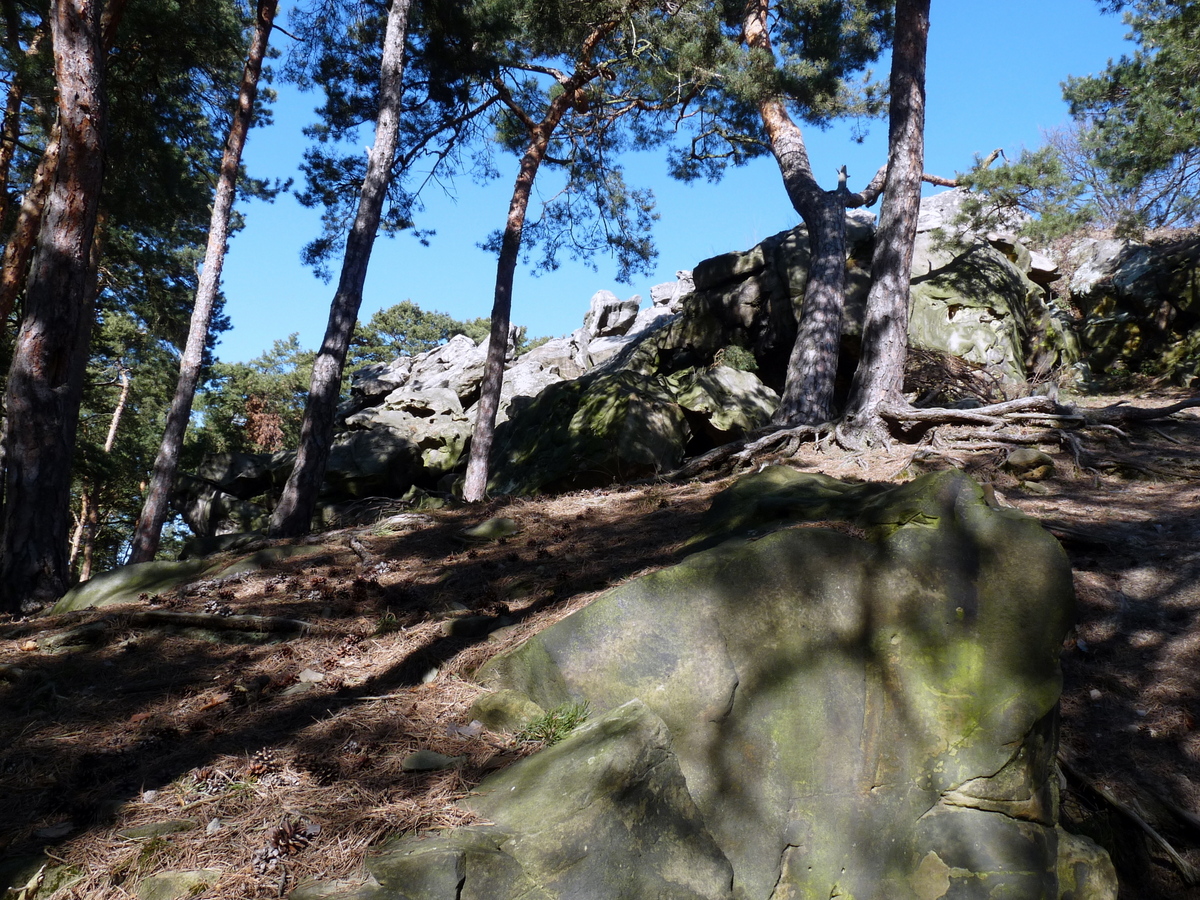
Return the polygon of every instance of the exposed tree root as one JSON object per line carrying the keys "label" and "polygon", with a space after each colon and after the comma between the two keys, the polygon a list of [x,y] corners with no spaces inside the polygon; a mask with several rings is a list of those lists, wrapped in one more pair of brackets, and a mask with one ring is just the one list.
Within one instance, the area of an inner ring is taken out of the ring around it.
{"label": "exposed tree root", "polygon": [[[949,450],[972,451],[1010,448],[1016,445],[1058,444],[1069,450],[1080,470],[1092,471],[1109,463],[1091,458],[1084,448],[1079,432],[1109,432],[1122,439],[1130,437],[1120,426],[1131,424],[1145,424],[1200,405],[1198,396],[1162,408],[1143,408],[1120,403],[1095,410],[1060,404],[1050,396],[1032,396],[967,409],[949,408],[919,408],[904,404],[880,405],[875,421],[842,422],[763,429],[694,458],[666,477],[675,482],[708,473],[728,473],[744,467],[794,455],[803,442],[815,441],[819,449],[826,441],[854,454],[878,443],[890,447],[894,439],[939,446]],[[1113,464],[1141,468],[1145,465],[1126,460],[1115,460]],[[1152,474],[1176,476],[1191,474],[1157,469]],[[1041,424],[1047,429],[1036,431],[1003,429],[1028,429]]]}

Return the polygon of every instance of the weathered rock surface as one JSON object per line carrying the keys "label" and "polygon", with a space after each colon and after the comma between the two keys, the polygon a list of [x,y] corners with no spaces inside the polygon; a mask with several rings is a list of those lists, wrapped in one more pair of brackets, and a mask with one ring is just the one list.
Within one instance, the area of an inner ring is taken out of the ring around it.
{"label": "weathered rock surface", "polygon": [[1084,314],[1079,334],[1092,372],[1099,374],[1116,368],[1167,375],[1178,383],[1187,384],[1200,374],[1200,296],[1196,287],[1200,280],[1200,238],[1193,236],[1149,246],[1126,240],[1084,240],[1071,249],[1072,261],[1077,267],[1071,281],[1072,298]]}
{"label": "weathered rock surface", "polygon": [[117,567],[76,585],[53,605],[51,614],[59,614],[75,610],[135,602],[144,595],[153,596],[181,585],[202,579],[222,579],[248,572],[258,571],[280,560],[320,552],[320,548],[301,545],[279,545],[237,555],[222,556],[176,561],[154,561]]}
{"label": "weathered rock surface", "polygon": [[[652,474],[766,423],[783,387],[808,275],[808,231],[801,225],[746,250],[713,257],[652,290],[650,307],[603,290],[593,296],[583,327],[517,358],[511,352],[503,386],[492,492],[522,492],[583,486]],[[922,200],[911,289],[910,346],[959,357],[985,370],[979,381],[1021,392],[1028,381],[1135,370],[1168,372],[1183,383],[1200,373],[1200,318],[1195,299],[1200,238],[1147,247],[1121,240],[1083,240],[1068,259],[1070,297],[1057,263],[1031,249],[1014,233],[1020,224],[984,236],[968,234],[955,220],[966,195],[955,189]],[[339,505],[367,496],[401,497],[448,490],[461,473],[476,413],[486,348],[461,335],[424,355],[366,369],[353,381],[354,400],[343,410],[345,430],[335,444],[320,514],[331,521]],[[215,458],[194,475],[181,478],[175,503],[197,535],[218,535],[263,529],[295,454]],[[873,214],[857,209],[847,214],[847,291],[838,382],[845,389],[857,359],[874,241]],[[735,351],[747,372],[735,379],[699,377]],[[950,404],[964,397],[933,391],[928,400]]]}
{"label": "weathered rock surface", "polygon": [[691,367],[670,375],[638,371],[630,365],[599,369],[576,380],[553,385],[532,400],[513,406],[509,421],[498,428],[493,453],[491,488],[494,492],[518,494],[603,484],[671,469],[682,461],[693,438],[702,433],[708,441],[725,440],[767,423],[779,400],[754,374],[721,367],[699,370]]}
{"label": "weathered rock surface", "polygon": [[976,484],[952,472],[896,488],[845,484],[784,470],[769,470],[734,489],[711,535],[830,518],[867,530],[868,540],[827,528],[788,528],[765,536],[724,542],[676,567],[622,587],[486,667],[481,676],[488,684],[522,691],[545,709],[571,699],[586,699],[602,710],[639,698],[666,722],[692,796],[735,872],[734,896],[932,896],[918,886],[930,870],[947,873],[958,897],[1055,897],[1057,879],[1056,796],[1053,761],[1059,676],[1057,656],[1074,604],[1069,568],[1058,545],[1030,519],[987,507]]}
{"label": "weathered rock surface", "polygon": [[665,900],[715,900],[727,898],[733,871],[707,830],[684,781],[666,726],[641,701],[633,700],[578,730],[566,740],[487,779],[464,803],[492,825],[455,830],[436,837],[401,841],[368,860],[366,867],[380,887],[380,897],[402,897],[417,900],[501,900],[505,898],[604,900],[611,898],[661,898]]}
{"label": "weathered rock surface", "polygon": [[1111,863],[1093,844],[1058,829],[1056,753],[1059,650],[1074,610],[1071,572],[1060,546],[1030,518],[986,505],[981,488],[960,472],[942,472],[904,485],[848,484],[775,466],[741,481],[716,501],[708,523],[685,562],[615,589],[481,669],[480,681],[505,693],[504,708],[520,697],[542,709],[587,700],[597,719],[559,744],[491,777],[464,803],[491,824],[403,840],[368,863],[379,898],[550,898],[715,897],[742,900],[846,896],[907,900],[1114,899]]}

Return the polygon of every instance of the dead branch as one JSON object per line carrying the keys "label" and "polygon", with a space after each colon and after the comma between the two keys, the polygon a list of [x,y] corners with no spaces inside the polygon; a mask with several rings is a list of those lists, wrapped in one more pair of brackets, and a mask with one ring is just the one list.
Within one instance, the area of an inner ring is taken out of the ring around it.
{"label": "dead branch", "polygon": [[1165,407],[1155,408],[1132,407],[1122,402],[1096,410],[1071,410],[1076,413],[1083,416],[1088,425],[1093,427],[1101,425],[1117,425],[1155,420],[1168,417],[1183,410],[1200,407],[1200,397],[1193,397]]}
{"label": "dead branch", "polygon": [[[1004,418],[1014,413],[1030,411],[1053,414],[1059,413],[1061,409],[1053,399],[1045,396],[1031,396],[968,409],[934,408],[923,409],[904,404],[880,404],[877,411],[882,418],[903,423],[956,424],[960,423],[975,424],[1002,424]],[[1067,414],[1075,415],[1074,409]]]}

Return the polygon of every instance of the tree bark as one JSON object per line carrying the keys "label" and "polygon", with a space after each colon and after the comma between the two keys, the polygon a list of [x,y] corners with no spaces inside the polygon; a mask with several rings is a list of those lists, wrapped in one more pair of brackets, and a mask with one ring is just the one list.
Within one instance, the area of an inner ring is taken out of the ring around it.
{"label": "tree bark", "polygon": [[45,22],[36,29],[26,49],[22,50],[20,42],[20,14],[13,0],[5,0],[3,7],[4,24],[6,29],[5,42],[10,59],[17,65],[8,87],[3,118],[0,128],[0,224],[7,220],[10,200],[9,183],[11,168],[21,131],[21,115],[27,90],[26,74],[20,66],[20,58],[33,59],[37,54],[44,36]]}
{"label": "tree bark", "polygon": [[0,267],[0,322],[7,320],[15,306],[16,300],[26,280],[59,160],[61,123],[55,123],[29,187],[25,190],[13,230],[5,247]]}
{"label": "tree bark", "polygon": [[191,412],[212,316],[219,289],[241,158],[252,119],[259,81],[279,0],[259,0],[256,13],[256,26],[247,57],[235,112],[223,155],[219,179],[215,194],[206,251],[175,393],[167,418],[165,430],[133,539],[129,561],[135,563],[152,560],[158,551],[162,528],[167,515],[168,497],[176,475],[179,457]]}
{"label": "tree bark", "polygon": [[270,531],[273,536],[294,536],[308,531],[328,462],[333,436],[334,420],[345,359],[361,303],[363,286],[391,175],[398,140],[404,52],[409,11],[412,0],[393,0],[388,17],[383,53],[379,107],[374,144],[370,152],[356,217],[348,238],[338,288],[333,299],[325,336],[315,361],[296,462],[272,517]]}
{"label": "tree bark", "polygon": [[100,0],[55,0],[50,11],[61,134],[60,160],[55,172],[27,288],[25,315],[17,340],[6,392],[8,417],[0,590],[0,610],[16,613],[51,602],[64,592],[68,583],[67,544],[70,515],[70,478],[82,384],[77,360],[90,338],[94,297],[90,253],[95,230],[104,165],[106,110],[104,91]]}
{"label": "tree bark", "polygon": [[910,279],[919,208],[924,156],[925,76],[930,0],[898,0],[890,79],[889,150],[886,185],[872,263],[872,284],[867,301],[861,356],[854,378],[846,416],[848,429],[863,434],[882,426],[876,409],[883,403],[901,403],[908,337]]}
{"label": "tree bark", "polygon": [[502,388],[504,367],[509,335],[513,286],[528,205],[537,172],[546,154],[551,136],[573,100],[573,94],[565,91],[551,103],[546,115],[533,131],[532,138],[523,155],[511,199],[498,260],[488,353],[475,424],[473,429],[462,498],[468,502],[477,502],[485,498],[489,469],[490,457]]}
{"label": "tree bark", "polygon": [[[779,98],[767,98],[759,103],[760,115],[791,203],[808,228],[811,253],[811,262],[795,341],[789,360],[784,391],[774,422],[786,426],[822,423],[831,420],[834,386],[841,335],[845,288],[845,209],[852,201],[843,181],[836,192],[821,189],[813,173],[801,131]],[[747,0],[743,15],[743,42],[749,47],[772,53],[769,31],[770,0]]]}

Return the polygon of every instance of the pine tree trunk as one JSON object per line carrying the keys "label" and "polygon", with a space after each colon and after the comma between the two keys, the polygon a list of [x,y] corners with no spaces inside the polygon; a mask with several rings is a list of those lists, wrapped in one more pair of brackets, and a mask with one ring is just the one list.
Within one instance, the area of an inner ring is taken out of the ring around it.
{"label": "pine tree trunk", "polygon": [[175,478],[178,462],[196,391],[213,311],[218,294],[240,163],[252,118],[259,80],[278,4],[277,0],[259,0],[256,15],[256,25],[243,74],[237,106],[223,155],[220,175],[215,194],[206,251],[175,394],[167,418],[165,430],[133,539],[129,562],[136,563],[152,560],[157,552],[167,512],[168,497]]}
{"label": "pine tree trunk", "polygon": [[863,434],[881,427],[874,413],[882,402],[901,402],[908,335],[910,279],[919,208],[924,156],[925,76],[930,0],[899,0],[896,9],[896,30],[892,56],[888,167],[885,191],[872,264],[872,284],[867,303],[861,356],[854,378],[847,413],[848,428]]}
{"label": "pine tree trunk", "polygon": [[[795,342],[789,360],[783,396],[773,421],[786,426],[823,423],[830,420],[841,334],[845,289],[845,210],[848,196],[843,183],[836,192],[820,189],[812,170],[801,131],[779,99],[769,98],[759,103],[760,115],[791,202],[809,230],[811,261]],[[772,52],[768,28],[770,0],[747,0],[743,18],[743,40],[748,47]]]}
{"label": "pine tree trunk", "polygon": [[80,512],[76,522],[76,526],[71,539],[68,561],[68,568],[73,571],[81,548],[83,535],[91,503],[92,490],[90,480],[84,477],[80,489]]}
{"label": "pine tree trunk", "polygon": [[775,423],[788,426],[820,424],[832,420],[835,379],[839,355],[845,298],[846,248],[845,229],[845,202],[836,192],[823,192],[818,201],[811,204],[803,218],[808,228],[811,258],[796,339],[790,354],[783,396],[774,418]]}
{"label": "pine tree trunk", "polygon": [[82,557],[78,581],[83,582],[90,580],[94,567],[95,544],[100,522],[98,498],[85,496],[82,512],[83,516]]}
{"label": "pine tree trunk", "polygon": [[338,288],[333,300],[325,336],[315,361],[296,462],[272,517],[270,531],[273,536],[296,536],[309,529],[330,454],[343,367],[361,304],[363,286],[391,175],[398,139],[405,41],[411,0],[392,0],[384,43],[378,115],[374,145],[371,149],[356,218],[348,238]]}
{"label": "pine tree trunk", "polygon": [[92,322],[94,293],[90,252],[95,230],[103,171],[106,110],[103,82],[100,0],[55,0],[50,11],[61,134],[61,158],[54,177],[26,291],[26,310],[16,344],[6,392],[8,418],[3,525],[3,555],[0,559],[0,610],[15,613],[53,601],[65,591],[69,576],[67,564],[71,468],[82,387],[81,371],[75,360],[85,355]]}
{"label": "pine tree trunk", "polygon": [[514,186],[498,261],[488,354],[475,423],[473,429],[463,493],[466,502],[477,502],[485,498],[491,452],[502,389],[505,358],[509,336],[513,286],[529,201],[538,170],[545,157],[550,138],[570,104],[565,92],[553,101],[544,119],[537,127],[521,161],[519,174]]}
{"label": "pine tree trunk", "polygon": [[30,184],[24,193],[16,221],[0,262],[0,323],[8,318],[15,306],[16,300],[26,282],[30,264],[41,227],[43,217],[58,166],[61,134],[60,124],[56,121]]}

